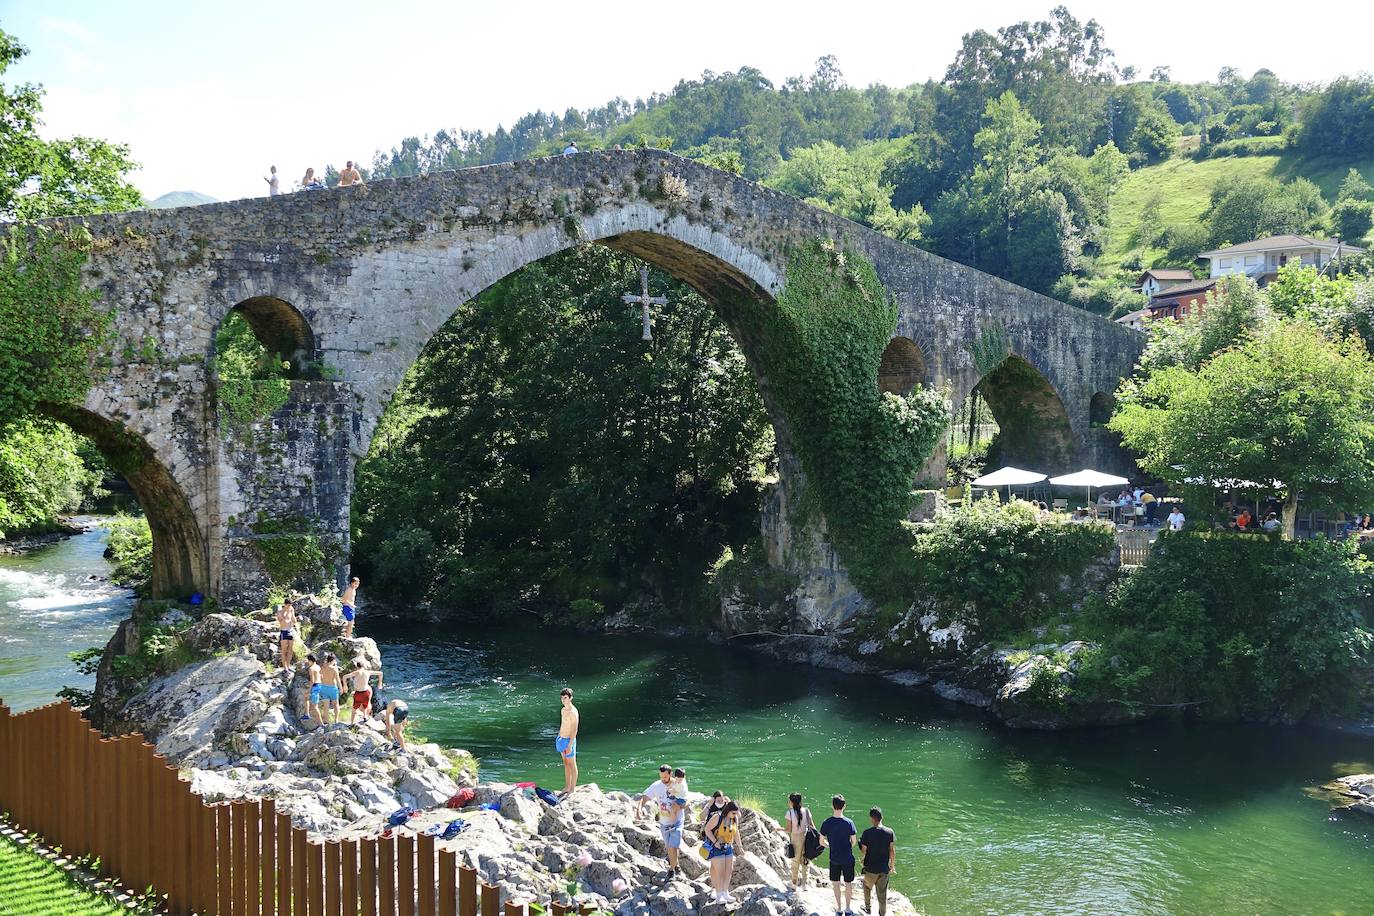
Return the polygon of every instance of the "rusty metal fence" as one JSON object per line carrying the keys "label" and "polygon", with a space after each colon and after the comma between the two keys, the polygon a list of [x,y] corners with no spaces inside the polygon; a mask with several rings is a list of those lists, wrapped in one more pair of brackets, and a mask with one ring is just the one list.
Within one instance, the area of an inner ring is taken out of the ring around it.
{"label": "rusty metal fence", "polygon": [[[475,869],[458,865],[454,852],[436,849],[435,837],[402,835],[323,843],[313,841],[267,798],[207,805],[140,734],[106,739],[65,701],[14,715],[0,700],[0,807],[18,828],[35,833],[70,856],[98,858],[98,873],[138,893],[151,889],[173,915],[232,916],[479,916],[523,916],[527,905],[505,900],[499,887],[481,882]],[[555,902],[552,913],[565,916],[571,908]]]}

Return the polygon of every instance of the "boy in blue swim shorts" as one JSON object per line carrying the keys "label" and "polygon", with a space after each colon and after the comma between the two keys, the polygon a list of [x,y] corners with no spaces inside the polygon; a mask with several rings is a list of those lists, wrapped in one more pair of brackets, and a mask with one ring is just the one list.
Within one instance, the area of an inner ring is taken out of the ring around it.
{"label": "boy in blue swim shorts", "polygon": [[576,738],[581,716],[572,701],[572,689],[564,687],[559,694],[562,706],[559,733],[556,739],[556,747],[565,770],[565,786],[559,797],[566,797],[574,790],[578,776],[578,768],[576,760]]}
{"label": "boy in blue swim shorts", "polygon": [[354,623],[356,618],[356,594],[360,581],[358,577],[352,577],[341,597],[343,618],[345,622],[342,632],[344,638],[353,638]]}

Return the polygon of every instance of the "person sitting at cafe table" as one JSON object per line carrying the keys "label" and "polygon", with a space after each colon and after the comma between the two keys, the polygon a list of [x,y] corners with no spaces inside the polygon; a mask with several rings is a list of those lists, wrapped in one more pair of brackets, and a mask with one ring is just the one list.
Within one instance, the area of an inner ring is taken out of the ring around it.
{"label": "person sitting at cafe table", "polygon": [[1262,524],[1263,530],[1267,533],[1271,533],[1278,530],[1281,526],[1281,522],[1275,513],[1270,512],[1265,518]]}
{"label": "person sitting at cafe table", "polygon": [[1253,519],[1248,509],[1243,508],[1236,517],[1235,521],[1237,530],[1243,531],[1249,529],[1251,523]]}

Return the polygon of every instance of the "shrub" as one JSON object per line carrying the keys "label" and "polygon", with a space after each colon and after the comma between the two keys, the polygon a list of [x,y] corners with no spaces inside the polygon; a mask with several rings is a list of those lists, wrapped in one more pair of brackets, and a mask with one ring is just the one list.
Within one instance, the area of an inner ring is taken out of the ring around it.
{"label": "shrub", "polygon": [[1126,700],[1155,704],[1201,704],[1210,715],[1296,719],[1313,710],[1346,712],[1359,698],[1361,672],[1372,646],[1369,624],[1369,562],[1354,545],[1323,540],[1287,541],[1259,536],[1189,531],[1161,535],[1144,567],[1130,576],[1093,611],[1104,645],[1103,656],[1116,657],[1115,690]]}
{"label": "shrub", "polygon": [[918,535],[915,550],[926,584],[940,594],[972,605],[985,638],[1016,631],[1036,621],[1037,616],[1061,597],[1061,579],[1079,577],[1093,561],[1107,558],[1115,543],[1112,525],[1099,522],[1075,523],[1060,515],[1043,517],[1031,503],[1016,500],[1004,505],[991,496],[939,514],[931,528]]}
{"label": "shrub", "polygon": [[114,582],[133,589],[140,595],[145,594],[145,588],[152,575],[152,553],[153,549],[151,533],[146,517],[120,513],[103,523],[109,532],[108,545],[114,564],[111,577]]}

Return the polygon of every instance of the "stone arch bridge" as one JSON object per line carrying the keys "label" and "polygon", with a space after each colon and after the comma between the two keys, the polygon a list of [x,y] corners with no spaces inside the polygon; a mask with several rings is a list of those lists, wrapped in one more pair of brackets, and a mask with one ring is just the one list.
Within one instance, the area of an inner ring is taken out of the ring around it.
{"label": "stone arch bridge", "polygon": [[[956,405],[978,385],[1003,426],[1003,457],[1053,473],[1082,466],[1120,466],[1121,459],[1093,423],[1093,412],[1132,368],[1143,343],[1138,333],[897,241],[742,179],[660,151],[609,151],[497,165],[330,190],[177,209],[79,218],[97,240],[84,277],[115,312],[113,366],[79,407],[54,408],[54,414],[94,439],[130,481],[154,529],[154,593],[173,597],[199,591],[234,607],[262,601],[265,589],[263,541],[307,534],[330,545],[340,577],[347,555],[353,473],[393,392],[426,343],[461,303],[531,262],[578,244],[601,243],[653,262],[713,299],[742,293],[771,303],[784,281],[788,251],[815,237],[834,239],[869,257],[900,312],[875,385],[899,393],[923,382],[946,387]],[[286,404],[238,436],[223,430],[211,368],[216,330],[231,310],[240,309],[268,349],[328,369],[312,380],[292,381]],[[809,552],[792,549],[803,535],[786,530],[784,505],[798,469],[749,340],[740,339],[777,428],[782,481],[764,514],[765,535],[776,560],[801,556],[817,619],[845,614],[855,603],[842,571],[814,531]],[[941,475],[944,456],[936,455],[930,470]]]}

